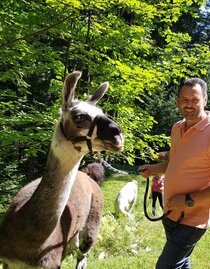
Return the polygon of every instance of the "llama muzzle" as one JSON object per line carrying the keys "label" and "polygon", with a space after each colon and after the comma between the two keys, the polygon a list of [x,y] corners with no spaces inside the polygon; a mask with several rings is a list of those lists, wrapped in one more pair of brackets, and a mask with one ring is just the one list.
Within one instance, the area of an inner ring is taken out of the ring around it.
{"label": "llama muzzle", "polygon": [[122,131],[120,127],[117,123],[110,119],[104,116],[100,116],[97,122],[97,138],[103,141],[104,144],[107,149],[113,151],[122,151],[124,147],[124,142],[122,134]]}

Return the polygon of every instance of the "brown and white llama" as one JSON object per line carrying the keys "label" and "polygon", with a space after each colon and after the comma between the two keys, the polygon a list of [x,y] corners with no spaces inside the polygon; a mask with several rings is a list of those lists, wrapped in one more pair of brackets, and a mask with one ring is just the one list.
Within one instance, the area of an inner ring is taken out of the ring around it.
{"label": "brown and white llama", "polygon": [[103,83],[94,95],[89,100],[80,102],[74,99],[74,93],[77,82],[82,72],[76,71],[68,75],[65,80],[63,89],[62,114],[58,124],[55,129],[47,162],[45,171],[42,178],[33,181],[20,190],[14,199],[0,227],[0,257],[4,264],[4,268],[15,269],[57,269],[61,268],[61,262],[65,257],[68,246],[76,250],[77,256],[77,262],[76,269],[86,269],[86,254],[91,247],[97,237],[103,206],[103,195],[98,185],[83,172],[78,172],[78,168],[82,157],[91,150],[98,152],[104,150],[116,151],[121,151],[123,147],[123,140],[120,127],[113,121],[105,116],[101,109],[96,106],[97,101],[101,99],[108,87],[108,82]]}
{"label": "brown and white llama", "polygon": [[104,181],[105,175],[105,170],[103,165],[99,163],[95,162],[87,164],[80,166],[79,170],[86,173],[89,176],[100,186],[101,186],[103,181]]}

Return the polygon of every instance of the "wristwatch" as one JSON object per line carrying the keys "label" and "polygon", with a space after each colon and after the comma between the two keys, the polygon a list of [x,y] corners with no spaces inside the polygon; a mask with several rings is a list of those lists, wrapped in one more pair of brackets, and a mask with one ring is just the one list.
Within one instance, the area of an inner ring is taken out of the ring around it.
{"label": "wristwatch", "polygon": [[185,203],[186,206],[189,207],[193,207],[194,205],[194,201],[190,196],[190,194],[186,194]]}

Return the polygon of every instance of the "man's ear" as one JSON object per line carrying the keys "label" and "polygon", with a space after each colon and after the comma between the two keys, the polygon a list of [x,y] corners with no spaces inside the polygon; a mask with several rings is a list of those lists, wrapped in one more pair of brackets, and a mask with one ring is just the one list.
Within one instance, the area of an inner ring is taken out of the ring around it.
{"label": "man's ear", "polygon": [[204,106],[206,106],[208,101],[208,96],[206,95],[204,99]]}

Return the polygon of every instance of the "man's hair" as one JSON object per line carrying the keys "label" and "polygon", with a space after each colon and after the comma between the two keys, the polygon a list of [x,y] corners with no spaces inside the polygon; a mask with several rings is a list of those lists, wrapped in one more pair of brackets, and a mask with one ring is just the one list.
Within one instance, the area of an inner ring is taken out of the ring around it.
{"label": "man's hair", "polygon": [[185,86],[196,86],[194,85],[199,84],[201,87],[203,94],[203,96],[206,96],[208,91],[208,87],[206,82],[205,81],[201,79],[196,77],[191,77],[193,78],[190,78],[181,83],[178,89],[178,94],[177,94],[179,97],[182,87]]}

